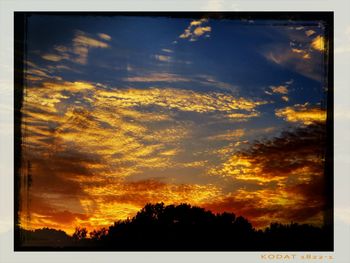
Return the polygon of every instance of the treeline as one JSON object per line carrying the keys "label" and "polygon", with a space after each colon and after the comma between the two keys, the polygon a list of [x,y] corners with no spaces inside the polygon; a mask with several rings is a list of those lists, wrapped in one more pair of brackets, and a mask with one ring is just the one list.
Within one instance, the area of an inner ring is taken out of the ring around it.
{"label": "treeline", "polygon": [[202,208],[186,204],[165,206],[162,202],[155,204],[148,204],[143,208],[131,219],[116,222],[107,229],[103,228],[90,233],[84,228],[77,227],[72,237],[66,235],[63,231],[48,229],[43,229],[32,231],[20,230],[19,240],[21,245],[20,249],[55,250],[53,249],[82,250],[141,251],[268,251],[331,251],[333,247],[332,229],[325,227],[321,228],[305,224],[292,223],[288,224],[273,223],[264,230],[256,230],[246,218],[227,212],[215,214]]}

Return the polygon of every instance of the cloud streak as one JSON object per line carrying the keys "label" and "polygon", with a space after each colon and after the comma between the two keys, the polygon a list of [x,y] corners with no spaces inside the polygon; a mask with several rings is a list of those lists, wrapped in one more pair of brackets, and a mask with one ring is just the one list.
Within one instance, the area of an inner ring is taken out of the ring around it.
{"label": "cloud streak", "polygon": [[[110,48],[109,44],[89,36],[85,32],[77,30],[73,39],[72,38],[72,43],[70,47],[62,46],[54,46],[55,53],[48,53],[41,55],[42,59],[53,62],[57,62],[63,60],[67,60],[72,61],[79,64],[86,65],[88,57],[89,50],[93,48]],[[106,41],[110,41],[112,37],[102,33],[98,35],[102,39]]]}
{"label": "cloud streak", "polygon": [[297,104],[293,106],[275,110],[275,113],[277,117],[284,118],[286,121],[291,122],[298,122],[303,124],[308,125],[312,124],[316,122],[325,122],[326,120],[327,114],[326,116],[326,111],[321,109],[318,107],[313,107],[308,103],[304,103],[306,104]]}

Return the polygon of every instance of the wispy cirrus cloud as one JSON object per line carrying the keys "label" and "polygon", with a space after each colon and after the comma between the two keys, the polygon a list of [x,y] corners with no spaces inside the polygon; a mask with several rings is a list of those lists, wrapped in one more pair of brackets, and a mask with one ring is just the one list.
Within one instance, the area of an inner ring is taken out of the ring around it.
{"label": "wispy cirrus cloud", "polygon": [[129,75],[128,77],[121,79],[126,82],[137,83],[150,83],[154,82],[154,83],[158,82],[175,83],[185,82],[189,83],[188,86],[197,85],[195,86],[202,85],[231,92],[232,93],[238,93],[239,87],[227,82],[221,81],[210,75],[200,74],[192,76],[182,75],[177,74],[173,73],[164,72],[160,72],[154,73],[152,72],[148,74]]}
{"label": "wispy cirrus cloud", "polygon": [[[67,60],[75,62],[79,64],[85,65],[87,62],[89,50],[92,48],[106,48],[110,47],[109,44],[94,38],[83,31],[77,30],[72,40],[71,46],[67,46],[59,45],[54,47],[54,53],[46,53],[42,55],[42,59],[47,60],[53,62],[57,62],[63,60]],[[99,36],[102,40],[108,41],[112,40],[110,36],[106,34],[100,33]]]}
{"label": "wispy cirrus cloud", "polygon": [[[313,29],[301,27],[299,31],[295,32],[294,29],[280,31],[289,41],[289,46],[284,43],[277,43],[265,46],[262,52],[265,58],[274,63],[298,73],[302,75],[321,82],[322,80],[324,68],[318,66],[323,63],[323,57],[322,53],[326,52],[325,47],[325,36],[320,32],[316,33]],[[317,27],[318,31],[322,30]],[[313,27],[316,31],[316,27]],[[319,34],[315,37],[313,36]]]}
{"label": "wispy cirrus cloud", "polygon": [[151,73],[153,74],[138,76],[131,76],[123,79],[123,81],[130,82],[142,82],[146,83],[153,82],[170,82],[168,83],[177,82],[189,82],[192,80],[190,79],[176,74],[168,73]]}

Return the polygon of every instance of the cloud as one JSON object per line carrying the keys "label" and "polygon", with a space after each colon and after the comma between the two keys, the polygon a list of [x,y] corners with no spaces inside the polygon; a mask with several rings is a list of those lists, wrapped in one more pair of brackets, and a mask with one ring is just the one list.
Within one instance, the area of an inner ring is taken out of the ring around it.
{"label": "cloud", "polygon": [[272,222],[278,222],[286,224],[293,222],[312,224],[319,226],[323,224],[323,216],[324,212],[323,208],[325,200],[322,194],[323,184],[323,180],[319,178],[315,178],[315,180],[308,183],[304,183],[296,185],[291,188],[286,188],[282,187],[274,189],[264,189],[252,191],[241,189],[234,193],[229,194],[210,203],[203,205],[208,209],[220,213],[227,211],[232,211],[237,215],[241,215],[245,217],[257,228],[264,228]]}
{"label": "cloud", "polygon": [[72,39],[74,47],[79,46],[91,47],[100,48],[106,48],[110,46],[104,42],[97,40],[88,36],[82,31],[77,31],[74,38]]}
{"label": "cloud", "polygon": [[282,96],[281,99],[286,102],[290,101],[288,100],[290,99],[286,96]]}
{"label": "cloud", "polygon": [[165,49],[165,48],[161,50],[164,52],[169,53],[173,53],[174,51],[170,49]]}
{"label": "cloud", "polygon": [[323,224],[323,212],[326,197],[324,192],[325,182],[325,176],[324,171],[326,147],[326,128],[324,123],[319,123],[297,128],[283,133],[278,137],[256,141],[240,151],[234,152],[221,166],[211,171],[214,176],[229,178],[234,182],[245,182],[245,186],[226,195],[220,197],[204,206],[216,212],[231,211],[249,218],[255,226],[264,227],[272,221],[287,223],[292,221],[302,223],[313,223],[319,225]]}
{"label": "cloud", "polygon": [[[211,174],[224,181],[239,182],[245,186],[225,193],[219,183],[214,185],[209,183],[175,183],[170,176],[166,182],[153,179],[134,179],[145,171],[160,172],[166,175],[166,170],[170,167],[192,170],[197,169],[207,169],[214,166],[206,159],[196,159],[188,158],[184,163],[177,159],[183,150],[180,142],[192,139],[194,129],[191,122],[177,120],[173,110],[201,114],[242,114],[241,118],[257,113],[256,108],[266,102],[255,101],[225,93],[213,92],[200,92],[170,88],[122,89],[85,82],[72,82],[64,81],[33,86],[27,89],[23,107],[23,159],[27,166],[23,168],[23,176],[33,175],[33,182],[30,191],[29,211],[21,210],[21,220],[30,228],[45,226],[63,229],[71,233],[77,224],[91,229],[109,225],[116,220],[131,217],[147,202],[158,202],[163,201],[168,204],[186,202],[212,209],[216,211],[228,207],[233,212],[249,216],[257,226],[267,224],[269,217],[286,220],[292,218],[309,221],[319,219],[319,209],[311,197],[307,199],[308,184],[317,181],[322,172],[322,140],[317,133],[316,123],[308,125],[309,130],[302,130],[287,134],[273,140],[256,142],[251,148],[243,138],[251,130],[236,129],[209,135],[206,139],[234,143],[230,146],[236,150],[239,142],[249,150],[228,152],[229,157],[224,159],[224,163],[213,169]],[[48,207],[46,215],[42,204],[38,203],[35,197],[44,201]],[[302,210],[301,204],[307,205],[308,210]],[[252,191],[251,187],[262,189],[257,192]],[[73,99],[80,100],[79,104],[72,103]],[[23,196],[21,200],[26,201],[28,196]],[[314,217],[310,215],[308,211],[313,211]],[[287,180],[293,183],[288,187]],[[271,200],[269,206],[265,200]],[[30,220],[26,220],[29,212]]]}
{"label": "cloud", "polygon": [[108,41],[109,41],[113,38],[109,35],[104,33],[99,33],[98,36],[102,39]]}
{"label": "cloud", "polygon": [[296,31],[285,29],[277,31],[284,36],[289,43],[283,42],[276,42],[272,44],[266,44],[262,51],[263,55],[272,62],[290,70],[317,81],[321,82],[324,80],[325,64],[323,56],[323,51],[325,51],[325,37],[320,34],[314,37],[314,35],[307,36],[304,30]]}
{"label": "cloud", "polygon": [[42,58],[49,61],[57,62],[62,60],[66,58],[68,57],[66,57],[54,54],[45,54],[41,56],[43,57]]}
{"label": "cloud", "polygon": [[154,56],[156,60],[163,62],[170,62],[172,60],[170,56],[162,55],[156,55]]}
{"label": "cloud", "polygon": [[188,27],[185,30],[179,37],[179,38],[184,39],[189,39],[189,41],[197,41],[199,37],[203,36],[207,37],[211,36],[209,34],[211,31],[211,27],[209,26],[202,26],[203,24],[208,23],[208,19],[202,18],[204,19],[196,20],[192,21]]}
{"label": "cloud", "polygon": [[319,66],[323,64],[322,56],[313,54],[312,56],[307,53],[302,52],[302,53],[294,51],[288,47],[278,46],[274,46],[276,47],[271,47],[271,50],[265,51],[264,54],[265,58],[276,64],[302,75],[312,79],[320,82],[323,81],[323,67]]}
{"label": "cloud", "polygon": [[[91,224],[95,224],[95,227],[99,227],[102,225],[108,226],[117,220],[129,218],[133,217],[146,203],[164,202],[166,204],[174,204],[187,203],[198,204],[206,202],[216,196],[221,190],[210,184],[206,185],[190,184],[168,184],[153,180],[142,180],[133,182],[124,182],[100,185],[92,184],[88,189],[91,195],[91,199],[82,200],[83,206],[93,215],[90,219]],[[89,211],[94,204],[98,205],[91,211]]]}
{"label": "cloud", "polygon": [[124,78],[123,81],[132,82],[143,82],[147,83],[152,82],[170,82],[168,83],[177,82],[189,82],[192,80],[187,78],[176,74],[166,73],[153,73],[153,74],[142,76],[136,76]]}
{"label": "cloud", "polygon": [[[31,211],[30,220],[26,220],[25,213],[21,213],[22,222],[24,227],[31,229],[39,228],[43,226],[47,226],[67,231],[67,233],[72,234],[75,226],[87,227],[89,231],[103,226],[107,227],[117,221],[132,217],[147,203],[163,202],[166,204],[173,204],[190,203],[194,205],[205,203],[214,198],[220,193],[220,189],[211,184],[204,185],[194,184],[171,184],[153,180],[144,180],[129,182],[118,180],[113,181],[106,179],[105,181],[93,182],[85,182],[85,190],[88,194],[79,198],[79,208],[83,212],[72,212],[53,205],[35,195],[32,195]],[[58,200],[49,200],[56,204]]]}
{"label": "cloud", "polygon": [[[325,142],[325,129],[324,124],[319,123],[303,127],[298,128],[290,132],[286,132],[279,137],[269,140],[254,143],[249,149],[231,155],[222,166],[213,170],[211,174],[226,177],[231,177],[240,180],[252,180],[261,183],[267,183],[275,181],[284,181],[290,176],[299,176],[298,180],[304,180],[303,175],[307,177],[311,175],[321,175],[323,170],[323,161]],[[277,162],[272,160],[279,160]]]}
{"label": "cloud", "polygon": [[[89,192],[89,182],[98,183],[105,185],[110,183],[109,178],[113,178],[117,181],[149,168],[155,169],[163,169],[172,165],[172,159],[178,152],[178,141],[189,135],[188,127],[180,121],[174,122],[169,114],[160,112],[155,114],[130,107],[118,107],[102,97],[95,98],[92,92],[105,87],[83,82],[64,82],[60,83],[45,83],[41,86],[31,87],[27,89],[22,111],[23,115],[22,130],[23,140],[22,156],[25,164],[29,163],[27,168],[23,167],[23,176],[33,175],[34,180],[30,188],[30,193],[35,193],[43,197],[49,194],[58,198],[46,200],[49,205],[60,203],[60,207],[46,213],[36,207],[39,205],[32,201],[28,203],[29,211],[23,210],[21,218],[27,228],[35,228],[41,226],[46,226],[63,229],[71,232],[75,225],[80,225],[90,227],[102,224],[109,225],[115,220],[125,218],[141,208],[137,201],[133,205],[126,202],[97,203],[93,192]],[[70,98],[80,95],[80,105],[72,103]],[[151,128],[155,123],[167,122],[166,127]],[[74,211],[73,200],[77,201],[81,206],[78,211]],[[22,201],[26,202],[28,196],[22,196]],[[110,215],[104,213],[107,208]],[[179,198],[185,197],[179,193]],[[29,215],[31,220],[26,222]],[[89,218],[92,210],[93,216]]]}
{"label": "cloud", "polygon": [[289,88],[290,86],[293,82],[292,78],[291,80],[287,81],[282,85],[274,86],[270,86],[269,89],[264,91],[266,93],[264,94],[273,95],[282,95],[281,98],[283,101],[287,102],[289,101],[289,97],[287,95],[289,92]]}
{"label": "cloud", "polygon": [[[23,160],[29,167],[23,169],[24,176],[32,175],[34,179],[29,191],[40,196],[54,195],[58,198],[47,199],[47,205],[60,204],[45,215],[35,202],[28,203],[29,211],[23,210],[21,218],[25,221],[29,214],[30,219],[26,227],[33,228],[43,225],[73,231],[75,224],[91,228],[102,225],[108,225],[117,219],[122,219],[132,215],[142,207],[145,201],[188,202],[205,203],[219,193],[219,189],[213,185],[161,183],[158,190],[140,190],[140,194],[127,183],[128,178],[141,174],[145,171],[163,172],[170,167],[187,170],[204,169],[208,164],[206,159],[187,158],[186,162],[176,161],[185,147],[180,143],[193,137],[193,122],[177,119],[177,112],[192,112],[198,114],[223,114],[223,117],[244,119],[258,113],[256,108],[267,102],[255,101],[226,93],[214,92],[201,92],[171,88],[123,89],[81,81],[72,82],[66,81],[44,82],[30,86],[26,90],[22,110]],[[169,81],[179,76],[162,74],[149,79],[160,77]],[[244,131],[238,131],[224,135],[223,139],[238,136]],[[141,184],[156,188],[157,182]],[[26,203],[27,196],[23,196],[21,200]],[[134,81],[146,81],[146,79],[134,79]],[[239,116],[230,116],[237,113]]]}
{"label": "cloud", "polygon": [[312,48],[318,51],[325,51],[325,41],[324,37],[319,35],[320,36],[315,37],[312,42],[311,45]]}
{"label": "cloud", "polygon": [[229,131],[225,133],[219,134],[214,135],[210,136],[207,137],[208,140],[213,140],[217,141],[218,140],[229,141],[231,140],[240,138],[245,135],[245,130],[243,129],[237,129],[235,130]]}
{"label": "cloud", "polygon": [[208,22],[208,19],[203,19],[205,18],[199,20],[195,20],[191,21],[190,26],[196,26],[194,27],[199,26],[204,23]]}
{"label": "cloud", "polygon": [[299,54],[301,55],[303,59],[310,59],[311,57],[311,55],[306,51],[301,49],[293,48],[292,47],[292,52],[295,53]]}
{"label": "cloud", "polygon": [[86,35],[85,33],[81,31],[77,31],[72,41],[73,43],[73,51],[76,56],[77,54],[77,57],[73,60],[76,62],[80,64],[86,64],[87,62],[88,53],[90,48],[106,48],[110,46],[104,42],[97,40]]}
{"label": "cloud", "polygon": [[271,89],[273,93],[284,94],[288,94],[288,90],[287,86],[279,85],[281,86],[270,86]]}
{"label": "cloud", "polygon": [[240,89],[236,86],[230,83],[225,82],[217,80],[216,78],[210,75],[209,75],[199,74],[201,75],[196,75],[194,79],[192,80],[194,81],[204,85],[211,86],[221,89],[233,92],[235,92]]}
{"label": "cloud", "polygon": [[291,122],[298,122],[302,123],[306,125],[309,125],[316,122],[325,122],[326,120],[327,114],[326,116],[326,111],[319,108],[310,106],[308,103],[304,103],[306,104],[297,104],[293,106],[275,110],[276,117],[280,117],[285,119],[286,121]]}
{"label": "cloud", "polygon": [[185,82],[193,82],[189,85],[203,85],[223,90],[237,93],[238,87],[230,83],[224,82],[217,79],[210,75],[204,75],[202,74],[189,77],[176,74],[172,73],[160,72],[162,73],[153,73],[141,75],[131,76],[122,79],[123,81],[128,82],[134,82],[136,83],[141,82],[145,83],[156,82],[166,82],[170,83]]}
{"label": "cloud", "polygon": [[[111,47],[106,43],[91,37],[86,34],[85,32],[77,30],[73,39],[72,40],[71,46],[67,47],[68,46],[59,45],[53,46],[54,53],[49,53],[41,55],[43,59],[53,62],[57,62],[63,60],[67,60],[75,62],[81,64],[86,65],[89,51],[92,48],[106,48]],[[111,37],[105,34],[99,34],[99,37],[105,40],[109,41],[108,37]]]}
{"label": "cloud", "polygon": [[96,95],[101,98],[121,107],[125,107],[148,106],[152,105],[187,112],[207,113],[214,112],[221,112],[226,114],[228,118],[236,119],[234,118],[241,119],[245,117],[254,117],[258,115],[258,113],[255,108],[268,102],[263,101],[255,101],[241,97],[235,97],[229,94],[214,92],[208,92],[204,93],[178,89],[166,88],[150,88],[146,90],[138,89],[120,89],[112,91],[99,91]]}
{"label": "cloud", "polygon": [[316,33],[315,31],[310,29],[310,30],[305,31],[305,34],[309,37]]}
{"label": "cloud", "polygon": [[199,27],[195,28],[194,32],[193,30],[194,35],[198,36],[198,37],[206,33],[207,32],[211,32],[211,27],[207,26],[205,27]]}

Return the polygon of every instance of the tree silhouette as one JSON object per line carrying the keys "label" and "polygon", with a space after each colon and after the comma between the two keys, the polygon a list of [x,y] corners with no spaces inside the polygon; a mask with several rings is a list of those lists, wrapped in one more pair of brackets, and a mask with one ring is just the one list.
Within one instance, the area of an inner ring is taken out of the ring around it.
{"label": "tree silhouette", "polygon": [[108,233],[108,229],[104,228],[102,228],[98,230],[93,230],[93,231],[89,233],[90,237],[93,241],[98,241],[104,238]]}
{"label": "tree silhouette", "polygon": [[33,231],[21,230],[22,241],[25,240],[27,248],[51,246],[58,249],[63,247],[74,249],[88,250],[92,248],[96,250],[119,251],[268,251],[331,251],[333,247],[333,241],[332,229],[328,227],[317,227],[305,224],[283,224],[275,222],[263,230],[256,230],[246,218],[227,212],[215,214],[202,208],[185,204],[165,206],[163,202],[154,204],[147,204],[131,219],[117,221],[107,229],[103,228],[91,231],[87,239],[87,228],[77,227],[72,237],[67,236],[64,232],[45,228]]}
{"label": "tree silhouette", "polygon": [[87,231],[88,232],[86,228],[77,227],[76,226],[75,231],[72,237],[74,238],[72,239],[80,240],[85,239],[87,235]]}

